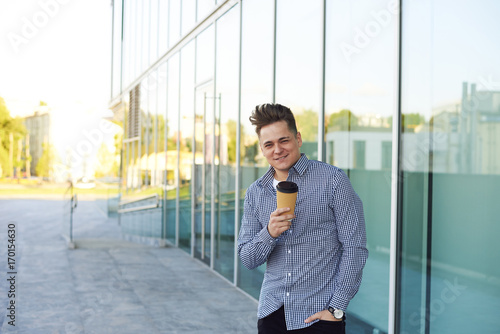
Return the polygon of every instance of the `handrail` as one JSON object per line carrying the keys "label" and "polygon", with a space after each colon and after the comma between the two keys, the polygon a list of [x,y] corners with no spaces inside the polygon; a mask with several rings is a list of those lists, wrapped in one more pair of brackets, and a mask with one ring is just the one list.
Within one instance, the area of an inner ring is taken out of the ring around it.
{"label": "handrail", "polygon": [[121,214],[121,213],[125,213],[137,211],[152,209],[157,208],[159,207],[159,203],[155,203],[157,204],[143,206],[130,208],[128,209],[119,209],[117,212]]}
{"label": "handrail", "polygon": [[142,198],[130,200],[128,201],[124,201],[119,203],[119,206],[127,205],[132,203],[141,201],[149,199],[154,198],[158,201],[159,196],[158,194],[154,194],[154,195],[147,196]]}
{"label": "handrail", "polygon": [[119,207],[133,203],[143,201],[145,200],[154,198],[157,202],[154,204],[147,205],[135,207],[124,209],[118,209],[117,212],[121,214],[121,213],[125,213],[151,209],[158,208],[160,202],[158,193],[154,195],[145,197],[138,199],[127,201],[121,202],[119,203]]}
{"label": "handrail", "polygon": [[78,205],[77,194],[74,194],[73,190],[74,187],[72,182],[70,180],[69,185],[64,194],[64,198],[65,197],[69,194],[70,196],[64,204],[65,208],[64,209],[67,210],[66,208],[69,204],[69,236],[69,246],[70,248],[74,248],[73,239],[73,218],[74,210],[77,206]]}
{"label": "handrail", "polygon": [[73,214],[74,210],[77,206],[78,202],[77,201],[77,194],[75,194],[71,197],[70,202],[71,206],[70,211],[70,243],[73,243]]}

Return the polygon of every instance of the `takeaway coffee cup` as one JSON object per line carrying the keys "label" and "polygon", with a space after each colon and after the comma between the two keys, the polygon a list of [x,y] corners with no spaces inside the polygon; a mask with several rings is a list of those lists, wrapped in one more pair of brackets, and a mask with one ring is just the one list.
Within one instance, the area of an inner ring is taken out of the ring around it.
{"label": "takeaway coffee cup", "polygon": [[289,207],[291,210],[282,214],[294,214],[295,205],[298,191],[298,187],[296,183],[288,181],[283,181],[278,183],[276,188],[277,190],[277,208],[284,208]]}

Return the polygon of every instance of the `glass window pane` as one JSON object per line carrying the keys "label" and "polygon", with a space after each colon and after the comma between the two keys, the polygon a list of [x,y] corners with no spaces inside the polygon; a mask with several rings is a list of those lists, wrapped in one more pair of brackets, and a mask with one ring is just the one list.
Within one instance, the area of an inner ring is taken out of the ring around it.
{"label": "glass window pane", "polygon": [[177,139],[179,131],[178,127],[179,101],[179,54],[175,53],[168,61],[168,65],[167,118],[166,124],[167,146],[166,164],[167,166],[166,182],[167,200],[167,222],[167,238],[175,244],[176,234],[176,214],[178,179],[178,162]]}
{"label": "glass window pane", "polygon": [[148,38],[150,40],[149,45],[149,64],[153,64],[158,58],[158,46],[159,24],[159,16],[158,18],[159,13],[158,0],[150,0],[150,29],[149,27],[150,32]]}
{"label": "glass window pane", "polygon": [[216,111],[215,176],[214,184],[215,188],[215,243],[214,268],[229,280],[233,282],[234,274],[235,199],[235,185],[238,111],[239,47],[239,6],[236,5],[217,21],[216,72]]}
{"label": "glass window pane", "polygon": [[168,46],[171,47],[179,41],[181,35],[180,32],[180,27],[181,21],[180,23],[181,11],[181,0],[169,0],[169,31]]}
{"label": "glass window pane", "polygon": [[191,253],[192,210],[192,177],[193,173],[192,169],[194,164],[193,157],[194,117],[194,92],[195,74],[194,70],[195,66],[195,47],[194,40],[181,49],[180,95],[180,140],[179,145],[180,149],[179,164],[179,206],[179,247],[190,253]]}
{"label": "glass window pane", "polygon": [[[326,48],[325,81],[325,161],[343,169],[348,175],[355,190],[363,202],[367,235],[367,244],[370,254],[363,272],[363,281],[357,294],[352,300],[347,310],[349,326],[355,332],[387,332],[389,293],[389,242],[391,199],[392,123],[394,96],[395,47],[394,40],[396,15],[389,11],[386,1],[367,0],[352,2],[337,0],[326,2]],[[372,37],[361,44],[367,30]],[[380,15],[385,21],[376,21]],[[371,29],[378,33],[371,33]]]}
{"label": "glass window pane", "polygon": [[122,72],[121,73],[122,66],[122,27],[122,2],[120,1],[114,3],[113,10],[113,44],[112,75],[112,87],[111,98],[117,95],[121,92],[121,88]]}
{"label": "glass window pane", "polygon": [[[265,173],[268,167],[267,163],[260,153],[258,138],[248,118],[256,105],[273,102],[273,60],[274,40],[273,36],[274,26],[274,5],[272,1],[264,0],[242,1],[242,36],[241,99],[241,147],[240,186],[242,190],[239,195],[240,207],[239,217],[242,216],[245,192],[248,186]],[[259,296],[263,276],[264,266],[255,270],[249,270],[239,262],[239,272],[237,285],[255,298]]]}
{"label": "glass window pane", "polygon": [[168,31],[169,27],[168,25],[169,19],[168,21],[169,15],[169,0],[158,0],[159,4],[158,11],[159,20],[158,25],[158,54],[160,58],[167,50],[168,46]]}
{"label": "glass window pane", "polygon": [[[158,67],[158,76],[157,80],[158,86],[157,109],[158,109],[156,123],[157,131],[157,155],[156,164],[157,168],[156,177],[156,184],[163,185],[166,183],[166,177],[167,173],[166,166],[166,118],[168,117],[167,110],[167,63],[165,62]],[[165,193],[162,198],[166,198]]]}
{"label": "glass window pane", "polygon": [[318,159],[318,116],[320,112],[321,100],[322,72],[321,64],[322,56],[322,1],[316,0],[306,2],[298,0],[277,1],[276,74],[276,102],[289,107],[294,113],[296,119],[298,130],[301,134],[303,143],[301,149],[301,153],[306,153],[309,159]]}
{"label": "glass window pane", "polygon": [[142,18],[139,18],[139,21],[142,26],[142,36],[140,40],[141,44],[140,45],[142,53],[141,55],[140,72],[144,71],[148,68],[149,64],[149,46],[151,42],[150,37],[150,9],[150,5],[149,1],[141,1],[141,8]]}
{"label": "glass window pane", "polygon": [[182,0],[182,35],[186,35],[192,28],[193,30],[196,20],[196,0]]}
{"label": "glass window pane", "polygon": [[212,12],[215,7],[215,0],[198,0],[197,3],[197,22],[199,22],[202,20]]}
{"label": "glass window pane", "polygon": [[214,70],[214,25],[212,24],[206,29],[202,32],[196,37],[196,84],[202,84],[208,80],[213,80]]}
{"label": "glass window pane", "polygon": [[158,88],[158,75],[157,71],[155,71],[149,75],[148,80],[148,98],[149,102],[148,115],[149,122],[148,139],[148,165],[150,184],[153,186],[159,186],[160,184],[156,182],[157,180],[156,176],[157,170],[157,157],[156,155],[158,147],[157,146],[158,135],[157,130],[157,110]]}
{"label": "glass window pane", "polygon": [[148,80],[144,79],[141,83],[140,102],[140,140],[139,151],[138,151],[140,183],[141,186],[149,186],[149,177],[148,164],[149,160],[148,158],[150,143],[151,127],[151,123],[149,109],[149,99]]}
{"label": "glass window pane", "polygon": [[[402,126],[402,187],[403,191],[401,275],[399,310],[401,317],[400,330],[410,333],[424,332],[429,333],[495,333],[500,327],[500,321],[495,311],[500,307],[500,270],[498,264],[499,244],[496,239],[500,232],[498,217],[500,213],[497,196],[500,185],[500,95],[497,81],[500,76],[500,49],[497,43],[491,43],[500,38],[499,3],[490,1],[463,2],[445,1],[427,1],[404,1],[403,7]],[[481,321],[459,316],[465,311],[472,309]]]}

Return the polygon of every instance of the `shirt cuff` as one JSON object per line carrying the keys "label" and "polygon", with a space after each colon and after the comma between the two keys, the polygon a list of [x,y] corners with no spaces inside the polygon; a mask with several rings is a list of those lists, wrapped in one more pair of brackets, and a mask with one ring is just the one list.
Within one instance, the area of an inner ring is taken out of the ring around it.
{"label": "shirt cuff", "polygon": [[258,237],[259,241],[271,246],[274,246],[277,240],[277,237],[276,239],[271,236],[266,226],[266,227],[261,230],[258,235]]}
{"label": "shirt cuff", "polygon": [[347,312],[346,311],[349,301],[345,301],[340,298],[334,296],[331,300],[329,304],[329,307],[331,307],[335,309],[339,309],[345,312]]}

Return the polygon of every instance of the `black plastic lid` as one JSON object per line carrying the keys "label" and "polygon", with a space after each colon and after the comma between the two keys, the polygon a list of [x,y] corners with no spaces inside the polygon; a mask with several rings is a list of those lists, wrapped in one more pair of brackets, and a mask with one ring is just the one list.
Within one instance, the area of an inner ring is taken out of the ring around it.
{"label": "black plastic lid", "polygon": [[283,193],[293,193],[298,192],[298,187],[296,183],[289,181],[282,181],[277,184],[277,190]]}

